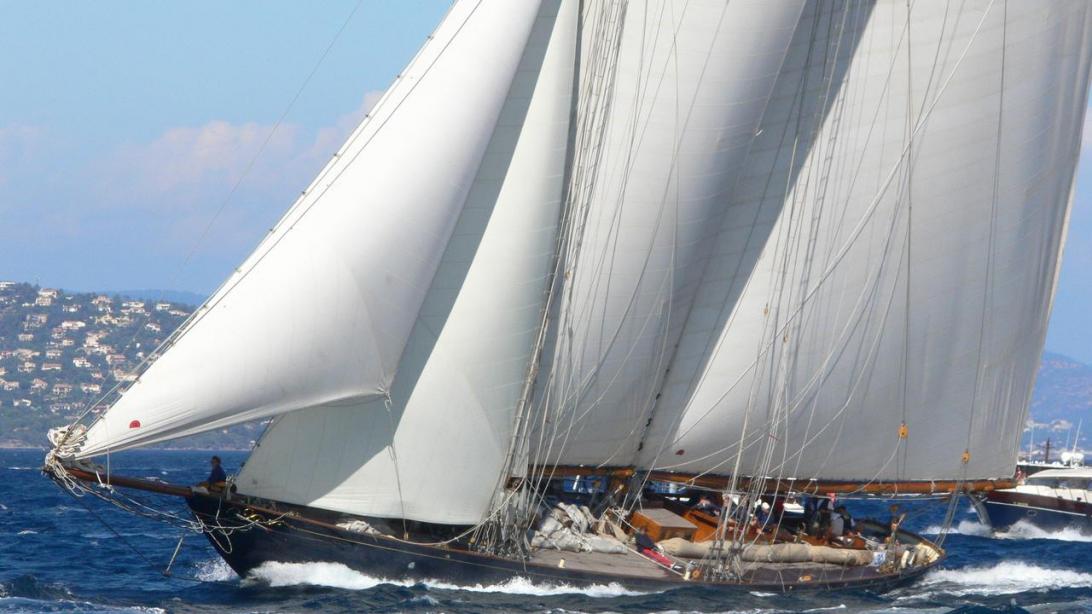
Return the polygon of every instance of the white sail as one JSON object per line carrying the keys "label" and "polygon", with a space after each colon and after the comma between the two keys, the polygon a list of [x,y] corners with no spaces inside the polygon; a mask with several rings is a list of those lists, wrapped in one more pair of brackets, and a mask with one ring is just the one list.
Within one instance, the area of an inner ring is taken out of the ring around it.
{"label": "white sail", "polygon": [[635,462],[641,466],[652,466],[670,441],[666,431],[674,427],[705,367],[709,355],[741,295],[768,240],[791,187],[812,147],[822,122],[831,111],[871,13],[872,3],[807,3],[740,176],[726,203],[726,209],[710,259],[704,268],[695,300],[664,380],[654,412],[654,417]]}
{"label": "white sail", "polygon": [[[727,306],[721,329],[682,405],[660,407],[649,439],[661,443],[643,457],[641,465],[674,471],[859,481],[993,478],[1010,476],[1045,334],[1068,213],[1089,79],[1092,17],[1087,2],[1015,3],[982,1],[952,4],[913,2],[908,21],[906,2],[880,2],[875,6],[835,100],[785,200],[768,241],[738,300]],[[736,240],[730,229],[723,230],[721,244]]]}
{"label": "white sail", "polygon": [[486,154],[400,362],[387,407],[382,400],[295,412],[277,419],[262,438],[236,481],[240,493],[356,514],[452,524],[472,524],[481,520],[499,483],[513,429],[513,419],[535,343],[546,297],[547,275],[554,262],[571,112],[577,24],[577,0],[556,0],[544,2]]}
{"label": "white sail", "polygon": [[532,462],[543,464],[625,464],[630,462],[654,403],[654,397],[694,297],[697,283],[725,211],[724,205],[748,151],[801,14],[803,2],[679,2],[652,0],[626,3],[624,13],[610,22],[614,4],[592,4],[586,17],[582,59],[581,126],[576,141],[583,149],[574,156],[573,240],[564,275],[570,280],[557,317],[557,337],[539,396],[549,418],[533,436]]}
{"label": "white sail", "polygon": [[495,0],[457,2],[429,42],[345,146],[268,237],[189,323],[181,336],[88,431],[80,458],[142,445],[309,407],[358,404],[387,395],[410,333],[480,166],[538,11],[538,3]]}

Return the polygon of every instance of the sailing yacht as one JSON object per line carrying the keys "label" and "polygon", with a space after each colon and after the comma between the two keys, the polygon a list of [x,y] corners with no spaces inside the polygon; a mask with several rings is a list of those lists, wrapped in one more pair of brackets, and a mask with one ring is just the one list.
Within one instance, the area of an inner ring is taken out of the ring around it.
{"label": "sailing yacht", "polygon": [[[471,583],[520,575],[537,580],[664,587],[692,583],[773,590],[892,586],[915,578],[944,559],[944,548],[886,520],[863,522],[848,540],[784,530],[756,514],[786,497],[980,493],[1012,485],[1013,466],[1051,307],[1072,196],[1089,83],[1092,6],[1085,2],[713,0],[459,0],[378,104],[255,250],[141,368],[137,377],[75,423],[53,431],[45,469],[61,486],[126,506],[144,489],[184,497],[200,530],[240,575],[267,561],[333,561],[384,578],[439,578]],[[203,491],[116,475],[109,458],[130,449],[265,418],[272,421],[240,471],[220,490]],[[718,516],[671,508],[648,495],[650,484],[677,483],[736,504]],[[565,488],[592,478],[596,487]]]}

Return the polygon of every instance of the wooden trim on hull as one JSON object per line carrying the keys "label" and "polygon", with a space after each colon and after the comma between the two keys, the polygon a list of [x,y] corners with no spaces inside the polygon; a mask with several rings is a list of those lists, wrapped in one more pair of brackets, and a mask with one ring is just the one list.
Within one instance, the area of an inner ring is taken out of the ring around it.
{"label": "wooden trim on hull", "polygon": [[[919,495],[947,494],[958,491],[964,493],[981,493],[1010,488],[1016,486],[1016,481],[1011,478],[962,481],[948,480],[938,481],[868,482],[771,479],[766,479],[766,492],[770,494],[820,494]],[[701,488],[722,491],[731,487],[732,477],[688,474],[663,471],[654,471],[649,474],[649,480],[676,483]],[[561,466],[554,468],[535,468],[534,471],[547,471],[555,477],[594,476],[599,475],[615,479],[627,479],[637,474],[636,470],[629,468]],[[740,478],[735,485],[738,490],[747,490],[750,486],[751,478]]]}

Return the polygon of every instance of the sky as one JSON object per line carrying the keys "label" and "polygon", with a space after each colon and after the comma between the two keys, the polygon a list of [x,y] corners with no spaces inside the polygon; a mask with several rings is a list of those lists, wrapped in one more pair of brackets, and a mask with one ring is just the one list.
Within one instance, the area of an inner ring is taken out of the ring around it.
{"label": "sky", "polygon": [[[60,3],[0,0],[0,278],[78,290],[112,291],[154,288],[209,293],[246,255],[341,144],[342,140],[410,59],[450,4],[439,0],[326,0],[320,3],[273,0]],[[1046,348],[1092,364],[1092,154],[1081,160],[1066,251]],[[1085,150],[1092,150],[1092,131],[1085,124]]]}

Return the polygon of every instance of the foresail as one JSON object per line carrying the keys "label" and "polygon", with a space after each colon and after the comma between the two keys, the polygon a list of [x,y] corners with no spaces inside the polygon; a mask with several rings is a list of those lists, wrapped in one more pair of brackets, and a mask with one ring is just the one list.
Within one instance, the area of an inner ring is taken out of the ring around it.
{"label": "foresail", "polygon": [[444,274],[439,264],[480,169],[538,11],[538,3],[497,0],[458,1],[430,40],[329,165],[255,251],[188,323],[180,337],[89,430],[79,458],[175,438],[300,409],[327,406],[357,406],[388,395],[408,338],[433,279]]}
{"label": "foresail", "polygon": [[[1089,81],[1092,17],[1085,2],[983,2],[910,4],[877,2],[836,97],[790,190],[740,298],[731,303],[699,376],[680,385],[688,392],[680,405],[660,405],[642,466],[691,473],[856,481],[958,480],[1010,477],[1046,330],[1068,214]],[[725,228],[720,240],[724,246],[737,239]]]}
{"label": "foresail", "polygon": [[572,237],[565,258],[566,290],[559,300],[552,342],[536,395],[540,411],[536,432],[531,435],[531,461],[536,464],[625,464],[631,461],[651,411],[659,384],[694,298],[697,283],[726,209],[724,205],[737,179],[800,18],[803,2],[679,2],[651,0],[625,3],[589,3],[585,9],[581,64],[581,92],[570,198]]}
{"label": "foresail", "polygon": [[282,416],[268,429],[235,482],[241,493],[348,513],[449,524],[475,524],[482,519],[499,484],[513,430],[513,421],[542,317],[548,274],[554,264],[571,114],[578,0],[550,0],[543,2],[483,160],[399,364],[388,404],[381,400],[312,409]]}

